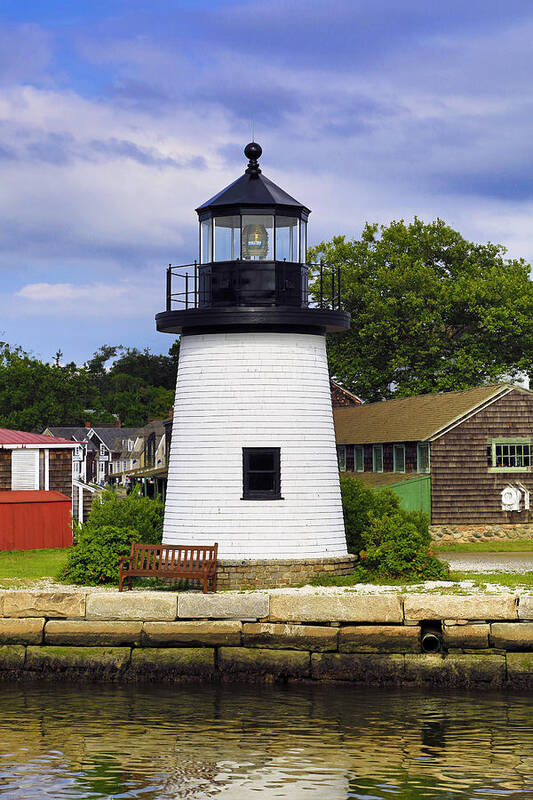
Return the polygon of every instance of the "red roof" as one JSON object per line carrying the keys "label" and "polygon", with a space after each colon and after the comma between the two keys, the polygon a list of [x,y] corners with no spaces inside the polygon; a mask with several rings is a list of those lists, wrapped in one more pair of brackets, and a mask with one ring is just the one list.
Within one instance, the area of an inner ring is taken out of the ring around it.
{"label": "red roof", "polygon": [[77,447],[79,443],[66,439],[21,431],[0,428],[0,446],[5,445],[18,444],[16,445],[46,444],[52,447],[56,444],[69,444]]}
{"label": "red roof", "polygon": [[49,491],[41,490],[2,490],[0,493],[0,505],[13,503],[54,502],[66,502],[71,503],[71,499],[67,496],[58,491],[53,490]]}

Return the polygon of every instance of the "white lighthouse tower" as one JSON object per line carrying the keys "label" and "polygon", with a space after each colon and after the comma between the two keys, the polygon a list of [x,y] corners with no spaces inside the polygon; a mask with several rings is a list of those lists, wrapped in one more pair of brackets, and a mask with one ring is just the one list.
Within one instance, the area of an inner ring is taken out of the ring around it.
{"label": "white lighthouse tower", "polygon": [[157,330],[181,335],[181,341],[166,500],[163,541],[167,544],[218,544],[218,586],[287,585],[325,570],[341,575],[351,570],[354,559],[347,554],[340,491],[324,333],[349,329],[349,315],[340,309],[339,271],[329,269],[320,281],[321,289],[316,308],[308,305],[307,222],[310,211],[263,175],[257,161],[263,151],[257,143],[250,143],[244,151],[250,163],[242,176],[197,209],[200,227],[200,259],[189,267],[169,268],[167,275],[167,309],[156,316]]}

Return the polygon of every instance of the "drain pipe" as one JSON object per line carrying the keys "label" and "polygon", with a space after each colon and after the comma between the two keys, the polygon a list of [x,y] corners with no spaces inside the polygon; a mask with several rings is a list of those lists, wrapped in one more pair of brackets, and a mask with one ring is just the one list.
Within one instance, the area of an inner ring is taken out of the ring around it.
{"label": "drain pipe", "polygon": [[441,630],[436,629],[426,629],[422,631],[421,646],[424,653],[437,653],[442,651],[443,643]]}

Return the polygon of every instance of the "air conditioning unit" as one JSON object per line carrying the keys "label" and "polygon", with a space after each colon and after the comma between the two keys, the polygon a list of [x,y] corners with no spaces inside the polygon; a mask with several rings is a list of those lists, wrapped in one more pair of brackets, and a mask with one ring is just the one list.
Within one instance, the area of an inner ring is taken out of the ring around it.
{"label": "air conditioning unit", "polygon": [[519,488],[509,485],[501,489],[501,502],[503,511],[520,511],[520,506],[522,494]]}

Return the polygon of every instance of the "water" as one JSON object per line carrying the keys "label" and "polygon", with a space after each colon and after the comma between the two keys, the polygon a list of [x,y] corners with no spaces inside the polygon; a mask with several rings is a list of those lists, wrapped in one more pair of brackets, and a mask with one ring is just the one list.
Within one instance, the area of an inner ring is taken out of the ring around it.
{"label": "water", "polygon": [[0,687],[0,799],[25,800],[36,798],[141,798],[145,800],[219,798],[275,798],[337,800],[396,800],[403,798],[454,800],[494,798],[533,798],[533,697],[500,693],[426,693],[419,691],[360,690],[349,686],[310,686],[281,688],[259,686],[212,685],[153,688],[27,684]]}

